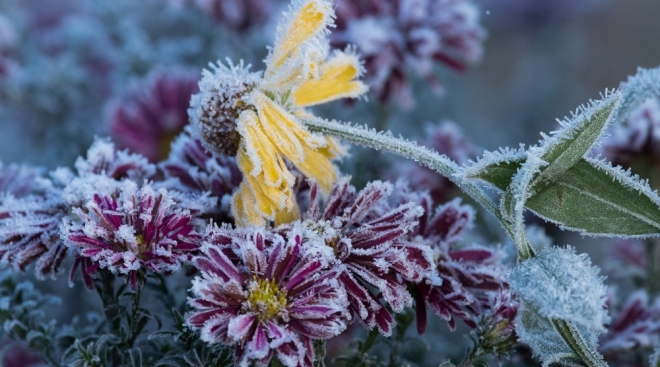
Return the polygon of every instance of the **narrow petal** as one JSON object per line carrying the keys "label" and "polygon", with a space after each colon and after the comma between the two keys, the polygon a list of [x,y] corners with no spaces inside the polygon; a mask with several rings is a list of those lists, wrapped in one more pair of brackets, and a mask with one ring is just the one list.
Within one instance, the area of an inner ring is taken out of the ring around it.
{"label": "narrow petal", "polygon": [[255,176],[263,172],[266,184],[272,187],[276,187],[281,185],[283,180],[288,172],[276,148],[260,127],[257,114],[253,111],[247,110],[240,115],[237,125],[237,129],[240,133],[242,137],[245,150],[245,154],[249,157],[252,164],[252,169],[244,174]]}
{"label": "narrow petal", "polygon": [[295,100],[296,106],[307,106],[319,104],[343,98],[356,98],[368,91],[366,85],[358,80],[353,80],[360,74],[361,68],[357,56],[349,53],[338,53],[333,57],[322,65],[320,78],[308,80],[304,83],[293,93]]}
{"label": "narrow petal", "polygon": [[278,69],[289,55],[295,51],[303,42],[317,35],[327,27],[331,21],[332,8],[332,4],[327,1],[318,0],[306,1],[290,18],[285,26],[279,28],[270,62],[269,69]]}
{"label": "narrow petal", "polygon": [[238,316],[230,320],[228,326],[227,333],[229,337],[236,341],[238,341],[246,336],[250,330],[256,318],[256,315],[251,313],[246,313]]}

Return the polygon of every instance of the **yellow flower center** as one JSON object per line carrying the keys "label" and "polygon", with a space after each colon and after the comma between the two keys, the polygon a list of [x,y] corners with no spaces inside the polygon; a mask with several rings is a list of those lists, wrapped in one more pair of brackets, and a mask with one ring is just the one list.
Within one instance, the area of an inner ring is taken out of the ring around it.
{"label": "yellow flower center", "polygon": [[280,288],[274,280],[261,279],[255,278],[250,285],[248,300],[252,307],[252,311],[259,314],[260,319],[265,320],[272,319],[280,313],[287,306],[286,290]]}

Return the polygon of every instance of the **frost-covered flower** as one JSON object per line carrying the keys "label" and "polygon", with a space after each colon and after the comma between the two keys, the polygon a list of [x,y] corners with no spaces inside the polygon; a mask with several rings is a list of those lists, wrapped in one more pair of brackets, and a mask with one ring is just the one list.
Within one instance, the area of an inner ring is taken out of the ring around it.
{"label": "frost-covered flower", "polygon": [[628,298],[623,306],[613,318],[612,322],[608,327],[607,333],[601,335],[600,340],[599,351],[609,359],[639,350],[644,349],[650,349],[660,344],[660,298],[656,298],[650,302],[648,294],[643,291],[637,291]]}
{"label": "frost-covered flower", "polygon": [[597,334],[605,331],[605,325],[610,321],[605,304],[605,287],[598,268],[592,265],[586,254],[576,254],[574,248],[568,248],[553,247],[540,251],[536,256],[521,262],[513,268],[510,278],[510,285],[518,298],[533,306],[539,315],[550,320],[564,320],[572,322],[576,325]]}
{"label": "frost-covered flower", "polygon": [[312,341],[318,339],[327,339],[337,335],[345,329],[348,315],[346,295],[342,287],[338,286],[337,278],[341,271],[340,267],[332,266],[332,260],[321,252],[308,250],[325,244],[308,244],[299,229],[288,231],[282,236],[267,232],[214,228],[202,248],[203,255],[195,258],[193,263],[202,273],[193,280],[192,294],[189,303],[193,309],[187,316],[188,324],[194,328],[201,329],[201,339],[209,343],[219,343],[235,346],[234,365],[244,367],[253,365],[266,367],[275,355],[284,366],[312,366],[316,358]]}
{"label": "frost-covered flower", "polygon": [[[434,209],[433,202],[427,193],[419,192],[407,192],[403,183],[398,183],[398,190],[402,195],[401,199],[416,202],[424,208],[424,214],[419,220],[419,224],[408,236],[432,249],[437,274],[441,282],[428,279],[416,285],[416,302],[423,305],[425,301],[434,313],[446,321],[452,330],[456,326],[453,317],[458,317],[471,327],[476,327],[475,316],[479,315],[488,301],[488,295],[483,291],[495,291],[504,286],[507,270],[503,263],[504,252],[499,249],[474,244],[459,246],[459,242],[472,224],[474,216],[474,209],[468,205],[462,205],[458,198]],[[417,328],[420,333],[424,332],[426,325],[426,311],[424,307],[417,307]]]}
{"label": "frost-covered flower", "polygon": [[[445,121],[438,125],[429,125],[424,133],[425,139],[420,144],[447,156],[459,165],[467,164],[469,160],[477,156],[477,148],[466,138],[458,125],[449,121]],[[434,203],[439,203],[444,202],[452,196],[452,191],[455,191],[455,187],[450,180],[438,173],[426,167],[421,166],[413,162],[406,161],[396,165],[392,171],[387,173],[388,176],[399,177],[403,176],[407,178],[411,187],[419,191],[428,190]]]}
{"label": "frost-covered flower", "polygon": [[175,203],[165,189],[154,191],[149,184],[140,188],[130,180],[126,180],[120,186],[118,193],[114,195],[103,195],[97,194],[83,205],[72,207],[72,211],[78,219],[65,221],[61,228],[61,234],[67,245],[77,249],[79,258],[90,258],[92,267],[84,270],[89,274],[99,267],[110,269],[113,273],[129,274],[133,289],[136,285],[137,272],[142,269],[148,269],[158,273],[177,271],[181,265],[189,262],[198,249],[201,236],[194,230],[193,219],[188,211],[174,208]]}
{"label": "frost-covered flower", "polygon": [[120,148],[126,148],[145,156],[152,162],[160,161],[168,156],[171,142],[183,129],[188,123],[188,117],[187,110],[189,106],[191,96],[198,91],[197,82],[198,78],[197,73],[176,70],[160,70],[152,73],[143,80],[133,86],[128,93],[110,104],[107,123],[110,134]]}
{"label": "frost-covered flower", "polygon": [[242,180],[242,176],[234,158],[223,155],[206,150],[199,139],[194,137],[188,125],[184,130],[174,141],[168,159],[158,165],[167,178],[175,179],[172,184],[166,181],[167,186],[176,188],[181,191],[187,191],[199,193],[209,192],[220,200],[218,210],[224,218],[229,212],[229,205],[231,196]]}
{"label": "frost-covered flower", "polygon": [[322,211],[319,207],[319,186],[313,183],[310,190],[310,208],[306,214],[302,223],[309,237],[320,237],[333,254],[337,261],[347,266],[339,277],[340,284],[347,290],[351,310],[370,328],[376,326],[384,335],[390,335],[394,322],[388,307],[395,312],[401,312],[405,306],[412,306],[413,298],[407,288],[409,283],[415,283],[434,277],[433,254],[430,247],[407,241],[405,236],[418,222],[418,218],[423,214],[421,208],[413,203],[390,205],[387,198],[392,194],[393,188],[391,184],[378,181],[370,183],[357,194],[347,178],[342,178],[335,185]]}
{"label": "frost-covered flower", "polygon": [[303,108],[342,98],[357,98],[366,91],[366,87],[356,79],[361,73],[361,65],[353,52],[337,52],[328,57],[327,28],[332,25],[333,5],[329,0],[295,0],[276,33],[274,46],[266,60],[266,69],[263,74],[250,72],[242,64],[225,66],[221,64],[213,66],[214,72],[204,71],[200,86],[200,93],[192,97],[189,114],[206,147],[210,150],[229,155],[237,155],[238,164],[245,177],[233,199],[232,210],[239,225],[257,224],[262,225],[268,220],[274,220],[278,223],[290,222],[298,216],[292,189],[294,179],[287,166],[286,159],[306,176],[315,179],[327,194],[336,178],[335,169],[330,160],[341,153],[341,149],[332,139],[310,133],[300,122],[300,118],[314,118]]}
{"label": "frost-covered flower", "polygon": [[68,207],[62,198],[60,190],[54,187],[51,181],[41,176],[41,170],[34,167],[14,165],[3,167],[0,163],[0,267],[12,267],[17,270],[24,271],[28,265],[35,262],[35,273],[38,278],[54,277],[59,270],[67,251],[59,237],[59,225],[62,219],[67,213]]}
{"label": "frost-covered flower", "polygon": [[220,24],[224,25],[238,32],[245,32],[264,24],[269,20],[270,16],[273,12],[274,5],[271,0],[182,0],[195,6],[204,11]]}
{"label": "frost-covered flower", "polygon": [[413,99],[406,79],[408,73],[413,70],[419,75],[428,80],[436,91],[441,90],[433,71],[434,63],[439,61],[452,68],[461,71],[466,63],[475,63],[481,58],[483,42],[486,36],[486,32],[479,22],[479,11],[474,2],[467,0],[337,0],[337,16],[338,31],[332,35],[334,45],[355,44],[365,59],[366,74],[365,79],[381,101],[393,100],[403,107],[412,107]]}
{"label": "frost-covered flower", "polygon": [[477,344],[474,348],[480,348],[484,354],[490,353],[498,357],[506,356],[509,351],[512,350],[516,343],[516,337],[514,324],[514,320],[517,314],[519,305],[511,293],[509,289],[500,289],[499,292],[489,297],[488,310],[480,318],[476,329],[470,332]]}

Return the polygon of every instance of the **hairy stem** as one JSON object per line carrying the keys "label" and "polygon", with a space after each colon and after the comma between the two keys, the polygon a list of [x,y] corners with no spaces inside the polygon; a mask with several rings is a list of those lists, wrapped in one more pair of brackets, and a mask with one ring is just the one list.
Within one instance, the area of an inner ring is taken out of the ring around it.
{"label": "hairy stem", "polygon": [[602,356],[593,348],[589,344],[572,324],[564,320],[552,320],[554,326],[564,340],[574,353],[589,367],[608,367],[607,363],[603,360]]}

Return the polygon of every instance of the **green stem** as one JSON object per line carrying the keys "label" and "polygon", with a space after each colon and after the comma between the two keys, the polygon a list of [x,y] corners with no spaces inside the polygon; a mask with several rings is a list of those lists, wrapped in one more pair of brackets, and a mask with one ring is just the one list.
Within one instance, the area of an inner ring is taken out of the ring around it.
{"label": "green stem", "polygon": [[459,168],[457,164],[445,156],[409,141],[394,137],[390,134],[378,133],[363,127],[348,125],[334,121],[327,121],[319,119],[302,121],[310,130],[335,137],[345,141],[363,146],[386,151],[415,161],[441,174],[446,177],[498,219],[504,228],[510,233],[508,225],[503,219],[496,204],[480,188],[470,181],[464,180],[456,176]]}
{"label": "green stem", "polygon": [[364,342],[359,349],[360,354],[366,354],[372,347],[374,345],[380,334],[376,328],[374,328],[370,330],[366,340]]}

